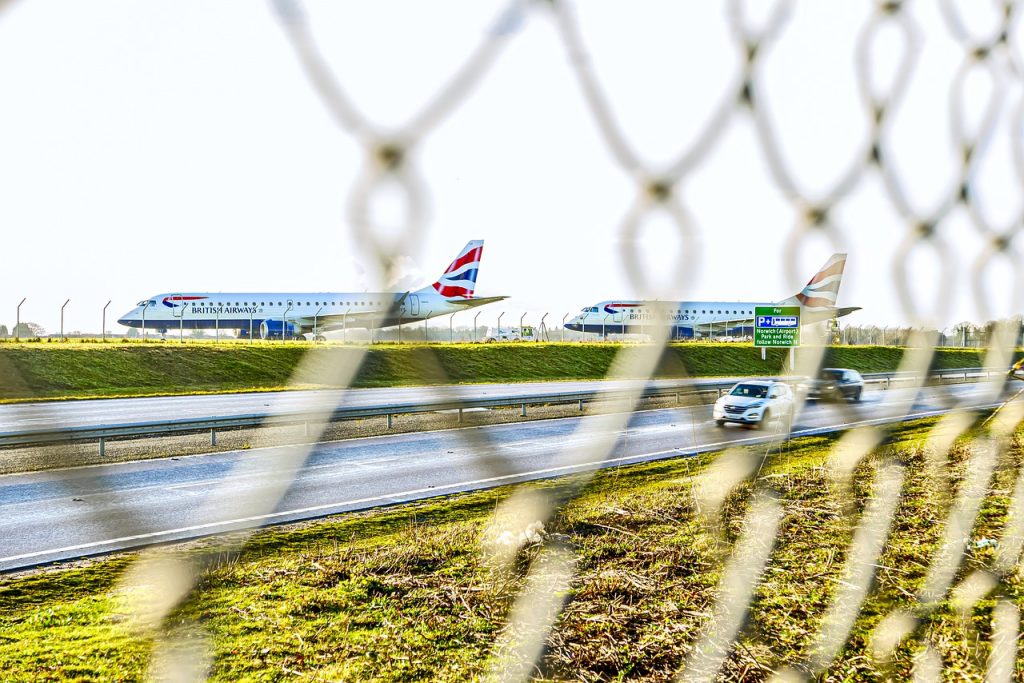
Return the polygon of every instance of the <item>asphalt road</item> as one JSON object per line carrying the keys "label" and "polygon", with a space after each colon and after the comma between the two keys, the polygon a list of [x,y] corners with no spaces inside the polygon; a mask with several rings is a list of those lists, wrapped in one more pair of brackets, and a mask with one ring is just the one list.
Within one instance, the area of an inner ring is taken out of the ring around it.
{"label": "asphalt road", "polygon": [[[595,467],[682,456],[764,438],[764,433],[736,426],[714,427],[708,406],[636,412],[627,429],[617,435],[617,444],[609,461],[566,464],[563,450],[589,439],[602,417],[590,416],[469,428],[487,443],[470,445],[462,429],[366,438],[319,444],[273,512],[254,513],[243,505],[247,494],[258,493],[277,480],[283,448],[271,448],[35,473],[0,476],[0,572],[58,560],[195,537],[241,528],[303,519],[564,474]],[[966,384],[925,390],[919,398],[904,390],[870,391],[858,406],[809,404],[796,422],[794,433],[809,433],[859,421],[884,418],[901,412],[919,415],[949,407],[951,396],[965,406],[986,402],[978,385]],[[503,458],[506,470],[500,474],[486,465],[484,455]]]}
{"label": "asphalt road", "polygon": [[[49,402],[0,404],[0,432],[9,432],[81,426],[95,426],[176,419],[198,419],[279,412],[318,410],[324,406],[344,406],[355,407],[412,404],[446,397],[466,399],[486,397],[517,397],[601,389],[610,391],[623,389],[636,382],[617,380],[578,381],[493,384],[473,384],[450,386],[399,387],[338,390],[296,391],[119,399],[98,399]],[[651,386],[729,382],[729,378],[683,380],[655,380],[644,383]]]}

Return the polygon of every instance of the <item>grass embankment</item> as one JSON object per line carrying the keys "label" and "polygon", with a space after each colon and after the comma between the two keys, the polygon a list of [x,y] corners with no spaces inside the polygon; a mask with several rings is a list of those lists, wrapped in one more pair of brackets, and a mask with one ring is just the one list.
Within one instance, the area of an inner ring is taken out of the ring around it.
{"label": "grass embankment", "polygon": [[[170,342],[163,344],[0,344],[0,401],[259,391],[296,387],[323,387],[323,367],[335,360],[361,352],[353,347],[296,345],[187,344],[179,347]],[[354,386],[369,387],[450,383],[598,379],[606,377],[621,344],[493,344],[489,345],[439,345],[375,346],[368,349]],[[784,350],[769,350],[767,361],[760,360],[760,351],[747,344],[680,344],[668,346],[658,372],[659,377],[759,375],[778,373],[785,360]],[[828,364],[871,372],[895,370],[904,350],[896,347],[835,347],[829,351]],[[936,360],[937,368],[978,367],[983,359],[974,349],[939,349]],[[311,357],[300,374],[295,373],[306,353]]]}
{"label": "grass embankment", "polygon": [[[506,488],[343,517],[290,530],[261,531],[241,556],[208,566],[189,602],[169,620],[175,627],[196,624],[211,637],[213,680],[472,680],[484,674],[502,640],[501,629],[538,547],[527,546],[511,574],[492,569],[482,558],[481,541]],[[694,481],[715,455],[604,471],[546,532],[560,535],[578,556],[577,572],[543,660],[544,678],[559,680],[669,680],[681,665],[711,611],[723,562],[728,551],[693,511]],[[834,441],[827,438],[801,438],[768,457],[755,484],[776,490],[786,508],[777,543],[756,594],[745,633],[726,664],[725,679],[765,680],[773,669],[802,660],[827,607],[842,585],[842,564],[878,458],[892,456],[907,467],[906,483],[872,589],[847,647],[822,680],[908,680],[920,643],[902,645],[887,673],[873,663],[866,644],[870,629],[894,608],[909,608],[939,544],[949,504],[928,491],[922,444],[930,420],[900,427],[890,444],[861,464],[854,481],[858,504],[845,509],[824,465]],[[0,590],[0,668],[10,680],[136,680],[144,674],[152,634],[136,631],[120,616],[125,597],[115,586],[130,560],[122,556],[82,568],[3,581]],[[926,618],[923,632],[937,649],[951,678],[981,680],[992,601],[985,599],[965,623],[946,604]],[[1023,454],[1018,442],[1000,462],[971,538],[998,537]],[[726,501],[727,544],[737,536],[752,484],[744,484]],[[952,449],[953,487],[961,482],[970,448],[962,442]],[[995,549],[970,546],[963,571],[990,563]],[[1019,574],[1002,585],[1008,597],[1020,604]]]}

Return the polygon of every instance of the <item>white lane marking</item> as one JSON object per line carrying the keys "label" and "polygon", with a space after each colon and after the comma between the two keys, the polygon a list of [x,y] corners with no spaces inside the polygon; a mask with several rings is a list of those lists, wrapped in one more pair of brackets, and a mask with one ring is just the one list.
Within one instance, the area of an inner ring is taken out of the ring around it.
{"label": "white lane marking", "polygon": [[[215,482],[207,481],[201,481],[197,482],[192,482],[172,485],[164,487],[169,490],[178,490],[196,487],[207,486]],[[148,488],[154,488],[153,486]]]}

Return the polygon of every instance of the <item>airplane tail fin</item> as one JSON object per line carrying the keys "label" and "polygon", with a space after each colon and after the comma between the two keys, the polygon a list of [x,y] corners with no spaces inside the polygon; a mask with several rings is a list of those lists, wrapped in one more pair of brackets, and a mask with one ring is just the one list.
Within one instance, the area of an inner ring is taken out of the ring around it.
{"label": "airplane tail fin", "polygon": [[830,310],[835,308],[847,255],[843,253],[835,253],[829,259],[800,292],[781,303],[800,305],[810,311],[817,311]]}
{"label": "airplane tail fin", "polygon": [[484,240],[472,240],[463,248],[455,259],[437,281],[424,290],[428,291],[432,289],[443,296],[469,298],[473,296],[483,249]]}

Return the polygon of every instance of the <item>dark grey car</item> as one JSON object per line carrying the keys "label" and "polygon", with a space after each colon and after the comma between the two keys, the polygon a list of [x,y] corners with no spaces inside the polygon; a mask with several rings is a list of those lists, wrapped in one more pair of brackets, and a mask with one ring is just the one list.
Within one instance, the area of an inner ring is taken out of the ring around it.
{"label": "dark grey car", "polygon": [[856,370],[836,368],[824,368],[817,379],[805,381],[800,385],[808,399],[847,400],[856,402],[860,400],[864,386],[864,381],[862,377]]}

